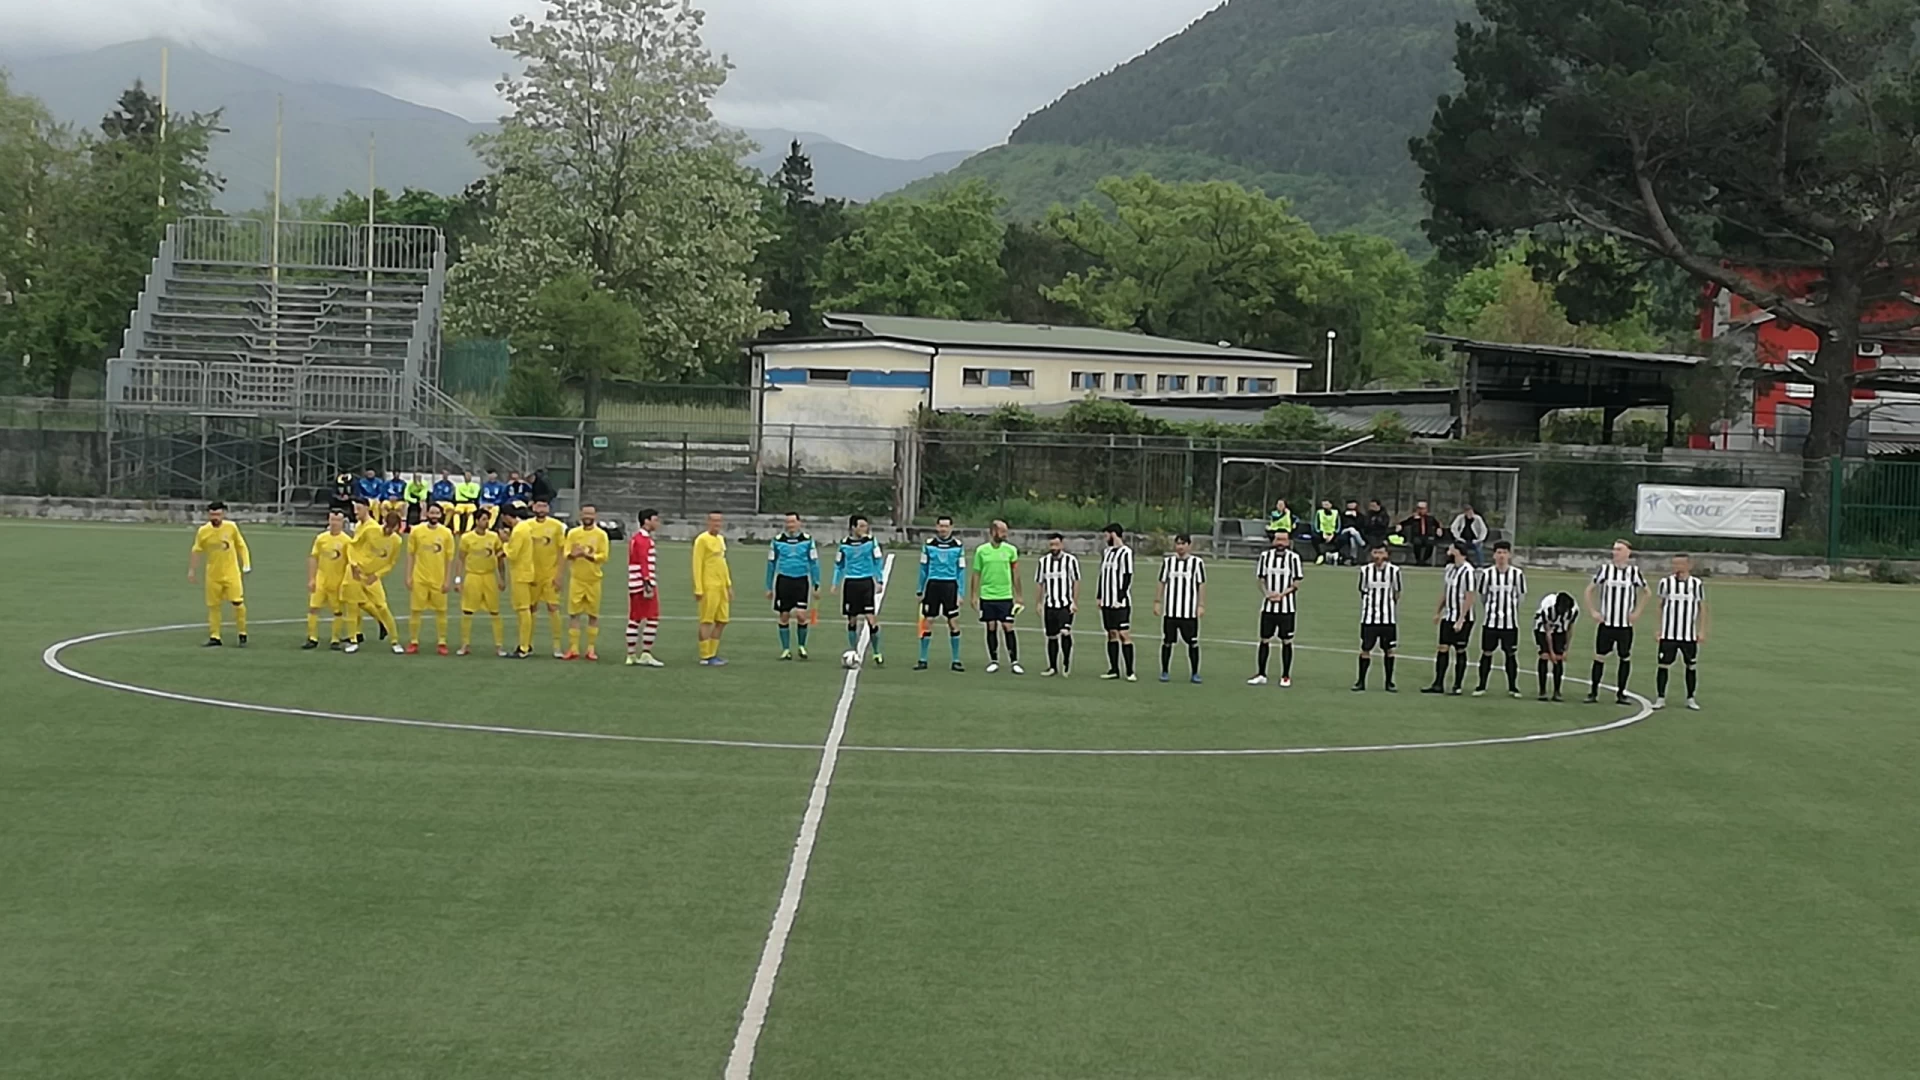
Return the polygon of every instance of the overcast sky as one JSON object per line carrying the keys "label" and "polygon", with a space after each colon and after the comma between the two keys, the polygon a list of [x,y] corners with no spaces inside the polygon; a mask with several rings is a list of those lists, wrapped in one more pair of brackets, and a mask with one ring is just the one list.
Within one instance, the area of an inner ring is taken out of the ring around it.
{"label": "overcast sky", "polygon": [[[1221,0],[705,0],[708,46],[729,55],[736,68],[716,107],[721,118],[741,126],[815,131],[878,154],[905,157],[998,144],[1022,118],[1069,88],[1132,57],[1182,29]],[[0,0],[0,23],[10,55],[44,55],[160,36],[191,42],[218,54],[292,77],[367,86],[481,121],[499,115],[493,88],[505,58],[487,42],[516,13],[538,10],[538,0],[66,0]]]}

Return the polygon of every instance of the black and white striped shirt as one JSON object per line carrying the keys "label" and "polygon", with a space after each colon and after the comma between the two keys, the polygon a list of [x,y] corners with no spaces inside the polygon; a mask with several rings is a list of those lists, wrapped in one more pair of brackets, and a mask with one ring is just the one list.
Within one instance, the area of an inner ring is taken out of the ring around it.
{"label": "black and white striped shirt", "polygon": [[1597,568],[1591,580],[1598,589],[1599,598],[1597,616],[1600,625],[1612,627],[1630,626],[1638,592],[1646,588],[1646,583],[1638,568],[1632,564],[1618,566],[1609,563]]}
{"label": "black and white striped shirt", "polygon": [[[1269,549],[1261,554],[1257,564],[1256,573],[1262,585],[1264,601],[1262,610],[1268,613],[1295,614],[1297,593],[1288,591],[1304,577],[1304,563],[1299,553],[1291,549]],[[1273,594],[1285,594],[1278,601],[1271,599]]]}
{"label": "black and white striped shirt", "polygon": [[1690,575],[1684,578],[1674,575],[1662,579],[1658,585],[1658,594],[1661,601],[1660,640],[1690,642],[1698,641],[1702,614],[1705,603],[1704,580]]}
{"label": "black and white striped shirt", "polygon": [[1035,578],[1044,608],[1065,609],[1077,603],[1077,583],[1082,579],[1077,556],[1063,551],[1059,553],[1048,552],[1039,557],[1036,564]]}
{"label": "black and white striped shirt", "polygon": [[1192,555],[1183,556],[1173,555],[1163,561],[1159,580],[1165,587],[1163,615],[1168,618],[1194,619],[1199,617],[1200,591],[1206,579],[1205,565],[1200,557]]}
{"label": "black and white striped shirt", "polygon": [[1134,553],[1130,547],[1123,544],[1106,548],[1103,553],[1096,593],[1096,599],[1099,606],[1105,608],[1128,608],[1132,606],[1131,585],[1134,574]]}
{"label": "black and white striped shirt", "polygon": [[1484,600],[1485,627],[1495,630],[1517,630],[1519,626],[1519,612],[1527,591],[1524,570],[1511,566],[1503,570],[1495,566],[1481,572],[1479,590]]}
{"label": "black and white striped shirt", "polygon": [[1442,599],[1440,615],[1444,622],[1450,624],[1471,620],[1474,612],[1471,597],[1476,585],[1477,572],[1470,563],[1447,564],[1444,570]]}
{"label": "black and white striped shirt", "polygon": [[1557,594],[1550,594],[1543,598],[1536,612],[1533,625],[1536,632],[1562,634],[1570,632],[1579,615],[1578,602],[1570,603],[1566,614],[1562,617],[1556,613]]}
{"label": "black and white striped shirt", "polygon": [[1375,565],[1370,563],[1360,569],[1358,588],[1361,599],[1360,624],[1365,625],[1398,625],[1398,602],[1402,587],[1402,574],[1399,566],[1389,563]]}

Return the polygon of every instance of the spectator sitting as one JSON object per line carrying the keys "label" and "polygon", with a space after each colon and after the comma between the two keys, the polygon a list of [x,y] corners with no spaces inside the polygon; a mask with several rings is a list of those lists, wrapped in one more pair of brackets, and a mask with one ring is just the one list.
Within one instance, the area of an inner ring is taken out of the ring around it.
{"label": "spectator sitting", "polygon": [[1489,533],[1489,527],[1485,519],[1477,515],[1473,507],[1469,503],[1453,521],[1449,530],[1453,538],[1461,547],[1469,562],[1477,566],[1480,562],[1480,551]]}
{"label": "spectator sitting", "polygon": [[1389,536],[1393,531],[1393,524],[1390,516],[1384,509],[1379,499],[1369,500],[1367,511],[1362,519],[1361,532],[1369,550],[1375,547],[1388,543]]}
{"label": "spectator sitting", "polygon": [[1270,535],[1276,532],[1286,532],[1291,536],[1295,529],[1295,519],[1288,506],[1287,502],[1284,498],[1277,500],[1274,510],[1270,512],[1266,526],[1266,532]]}
{"label": "spectator sitting", "polygon": [[545,469],[535,470],[530,488],[533,503],[544,501],[550,504],[556,499],[558,491],[549,478]]}
{"label": "spectator sitting", "polygon": [[378,469],[368,466],[361,478],[355,482],[355,494],[359,500],[367,502],[371,510],[377,513],[384,496],[386,485]]}
{"label": "spectator sitting", "polygon": [[1422,501],[1417,503],[1415,512],[1399,524],[1400,531],[1410,545],[1412,559],[1418,566],[1430,566],[1433,552],[1442,532],[1440,522],[1429,513],[1429,503]]}
{"label": "spectator sitting", "polygon": [[1340,527],[1336,539],[1336,566],[1341,553],[1345,553],[1349,563],[1358,565],[1367,549],[1363,531],[1364,519],[1357,500],[1349,500],[1340,516]]}
{"label": "spectator sitting", "polygon": [[506,500],[508,504],[519,503],[530,505],[532,501],[532,486],[522,479],[521,473],[516,472],[510,472],[507,484]]}
{"label": "spectator sitting", "polygon": [[[1335,540],[1339,531],[1340,517],[1331,500],[1322,499],[1318,510],[1314,513],[1310,534],[1315,550],[1315,559],[1316,565],[1325,563],[1328,550],[1335,550]],[[1337,549],[1334,557],[1337,564]]]}

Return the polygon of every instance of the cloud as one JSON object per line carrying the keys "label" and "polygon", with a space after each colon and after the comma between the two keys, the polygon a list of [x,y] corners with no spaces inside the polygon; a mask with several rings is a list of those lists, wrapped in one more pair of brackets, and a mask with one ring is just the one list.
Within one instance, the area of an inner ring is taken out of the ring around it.
{"label": "cloud", "polygon": [[[817,131],[873,152],[906,157],[997,144],[1025,116],[1069,88],[1138,54],[1203,14],[1220,0],[705,0],[708,46],[729,56],[736,69],[715,106],[721,118],[740,125]],[[248,0],[0,0],[0,24],[8,27],[8,50],[21,55],[81,50],[145,37],[171,37],[292,78],[362,85],[479,120],[493,119],[500,109],[493,87],[509,60],[489,43],[515,13],[538,10],[533,0],[331,0],[322,4]]]}

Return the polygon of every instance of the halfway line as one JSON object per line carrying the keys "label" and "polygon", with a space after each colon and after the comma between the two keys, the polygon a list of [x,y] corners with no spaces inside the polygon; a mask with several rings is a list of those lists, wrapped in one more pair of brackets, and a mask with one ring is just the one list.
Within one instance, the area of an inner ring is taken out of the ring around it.
{"label": "halfway line", "polygon": [[[848,669],[790,860],[788,872],[759,961],[724,1074],[725,1080],[749,1080],[759,1038],[765,1023],[774,987],[798,910],[813,851],[843,741],[862,665]],[[875,599],[875,616],[879,614],[896,556],[887,555]],[[870,637],[869,629],[863,625],[856,650],[864,661]]]}

